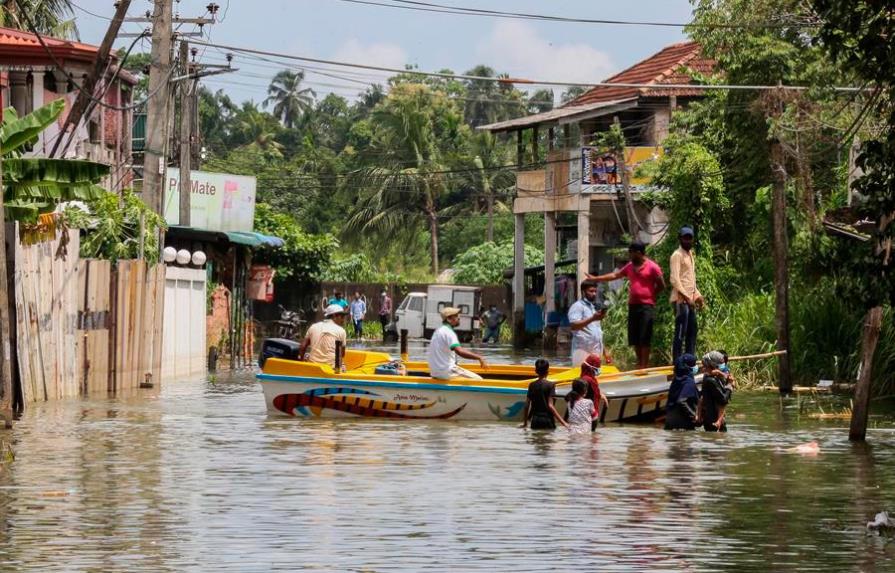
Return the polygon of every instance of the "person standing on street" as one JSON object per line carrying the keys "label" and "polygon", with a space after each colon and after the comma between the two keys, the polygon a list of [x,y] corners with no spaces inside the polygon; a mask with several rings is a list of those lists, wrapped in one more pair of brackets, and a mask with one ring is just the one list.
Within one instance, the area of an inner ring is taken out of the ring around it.
{"label": "person standing on street", "polygon": [[697,321],[697,310],[704,306],[704,300],[696,285],[695,262],[695,255],[693,251],[694,233],[692,227],[686,226],[680,229],[679,236],[679,248],[671,255],[670,264],[671,302],[674,308],[675,318],[675,324],[672,353],[674,363],[683,353],[695,355],[695,350],[698,330]]}
{"label": "person standing on street", "polygon": [[392,304],[392,300],[385,288],[384,287],[380,295],[379,316],[379,320],[381,325],[383,340],[385,340],[387,327],[391,320]]}
{"label": "person standing on street", "polygon": [[607,274],[596,276],[588,275],[588,279],[598,282],[610,282],[626,277],[630,282],[628,309],[628,344],[634,348],[637,359],[637,369],[648,368],[651,348],[657,294],[666,288],[662,271],[658,264],[645,256],[645,244],[636,242],[629,246],[630,261],[618,270]]}
{"label": "person standing on street", "polygon": [[363,332],[363,323],[367,309],[366,303],[359,292],[355,291],[353,300],[350,305],[350,312],[354,328],[354,334],[356,338],[361,339]]}
{"label": "person standing on street", "polygon": [[591,354],[603,355],[603,339],[600,321],[605,317],[606,312],[602,305],[597,299],[597,283],[586,279],[581,285],[581,299],[575,302],[568,311],[568,317],[572,333],[571,349],[573,366],[578,367]]}
{"label": "person standing on street", "polygon": [[492,342],[497,343],[499,339],[499,332],[502,325],[506,320],[506,316],[498,309],[496,305],[491,304],[488,310],[481,315],[485,326],[485,334],[482,340],[483,343]]}

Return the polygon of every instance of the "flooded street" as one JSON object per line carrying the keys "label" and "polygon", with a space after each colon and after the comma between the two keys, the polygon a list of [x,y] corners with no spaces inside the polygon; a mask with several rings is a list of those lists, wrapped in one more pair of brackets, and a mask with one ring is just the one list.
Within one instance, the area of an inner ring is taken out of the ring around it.
{"label": "flooded street", "polygon": [[[592,436],[529,432],[507,423],[481,423],[302,420],[268,417],[259,385],[249,374],[167,384],[161,389],[113,399],[71,400],[31,407],[7,439],[16,458],[3,464],[0,476],[0,568],[11,571],[449,571],[895,571],[895,542],[866,534],[863,525],[880,510],[895,511],[895,428],[891,416],[874,418],[866,447],[848,443],[846,421],[824,422],[800,416],[794,399],[781,414],[774,394],[736,395],[730,409],[730,434],[669,433],[652,426],[606,426]],[[822,450],[815,458],[788,452],[784,449],[815,439]],[[508,349],[490,353],[495,361],[507,359]]]}

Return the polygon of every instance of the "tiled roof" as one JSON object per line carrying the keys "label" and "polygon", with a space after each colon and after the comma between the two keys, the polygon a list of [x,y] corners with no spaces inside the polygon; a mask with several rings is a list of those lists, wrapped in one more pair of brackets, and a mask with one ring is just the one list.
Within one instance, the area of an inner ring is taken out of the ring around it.
{"label": "tiled roof", "polygon": [[[701,57],[701,48],[696,42],[688,41],[667,46],[654,55],[607,79],[605,83],[660,84],[686,84],[692,81],[689,75],[680,70],[683,66],[704,73],[709,73],[715,68],[715,62]],[[702,95],[703,91],[695,89],[675,88],[661,90],[649,88],[597,86],[564,105],[568,106],[579,106],[597,102],[619,100],[641,96],[679,96]]]}
{"label": "tiled roof", "polygon": [[[31,47],[43,49],[36,35],[22,30],[18,30],[11,28],[0,28],[0,46],[9,46],[21,48]],[[61,49],[65,51],[74,52],[83,52],[85,56],[94,56],[100,50],[95,46],[48,36],[41,36],[43,40],[51,50]]]}

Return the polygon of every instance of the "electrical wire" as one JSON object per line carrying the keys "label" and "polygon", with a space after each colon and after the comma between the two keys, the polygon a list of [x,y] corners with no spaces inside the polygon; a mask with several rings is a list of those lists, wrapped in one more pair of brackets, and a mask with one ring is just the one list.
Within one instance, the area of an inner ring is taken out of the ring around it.
{"label": "electrical wire", "polygon": [[[694,22],[684,23],[649,21],[637,21],[579,18],[540,14],[536,14],[491,10],[448,5],[410,0],[392,0],[392,4],[370,0],[337,0],[347,3],[414,11],[495,18],[523,20],[534,20],[564,23],[612,25],[658,27],[718,29],[760,29],[793,28],[792,24],[763,23],[749,24],[703,24]],[[817,24],[806,24],[798,25],[798,28],[817,27]]]}
{"label": "electrical wire", "polygon": [[[501,78],[441,72],[427,72],[414,69],[411,70],[307,57],[242,47],[199,41],[194,41],[195,44],[243,53],[275,57],[292,60],[361,69],[381,71],[393,73],[450,79],[518,84],[524,84],[552,86],[601,87],[621,87],[645,89],[730,90],[766,91],[779,90],[805,91],[813,88],[809,86],[775,85],[690,84],[669,84],[647,83],[613,82],[577,82],[521,79],[517,78]],[[862,89],[858,87],[842,86],[830,86],[829,91],[853,93]]]}

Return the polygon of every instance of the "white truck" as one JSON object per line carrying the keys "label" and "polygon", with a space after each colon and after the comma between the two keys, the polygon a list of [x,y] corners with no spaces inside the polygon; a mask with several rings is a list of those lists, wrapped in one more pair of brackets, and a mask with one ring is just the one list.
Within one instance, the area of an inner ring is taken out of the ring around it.
{"label": "white truck", "polygon": [[465,342],[470,340],[480,331],[480,323],[477,313],[481,303],[481,288],[472,286],[446,285],[429,285],[427,292],[410,292],[403,300],[395,312],[395,330],[399,332],[406,329],[410,338],[430,338],[434,330],[442,324],[440,312],[443,307],[454,307],[460,309],[460,324],[455,329],[460,339]]}

